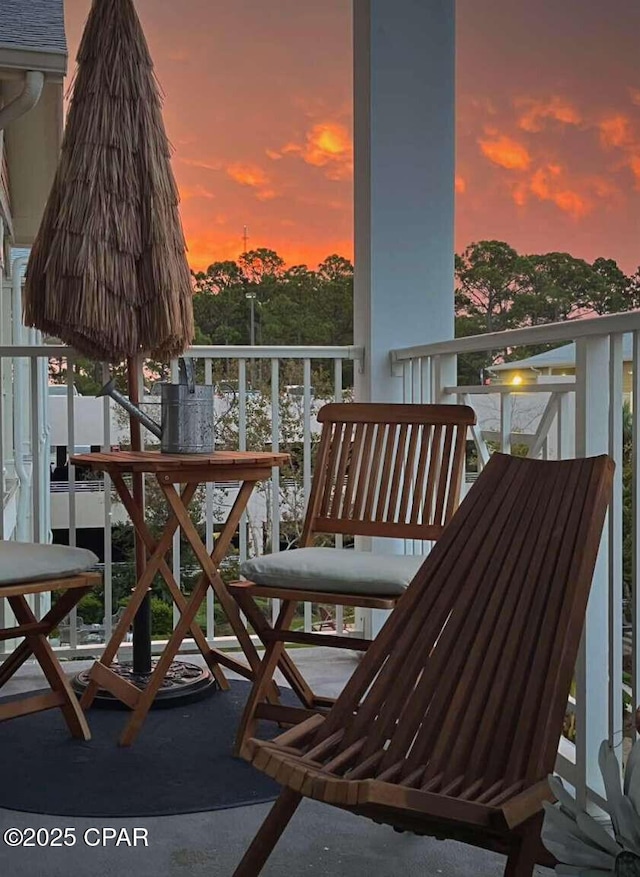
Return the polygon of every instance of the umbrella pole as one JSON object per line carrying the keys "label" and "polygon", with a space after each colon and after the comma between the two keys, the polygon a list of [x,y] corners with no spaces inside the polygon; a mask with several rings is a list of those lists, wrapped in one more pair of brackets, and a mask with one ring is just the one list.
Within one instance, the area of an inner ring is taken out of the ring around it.
{"label": "umbrella pole", "polygon": [[[135,616],[133,626],[133,673],[146,674],[151,673],[151,593],[148,592]],[[135,405],[139,405],[141,400],[140,385],[140,358],[136,356],[127,359],[129,398]],[[146,552],[144,544],[136,533],[134,538],[136,579],[139,580],[146,566]],[[133,502],[141,509],[144,518],[144,485],[142,473],[132,473]],[[131,451],[142,451],[142,429],[138,419],[130,415]]]}

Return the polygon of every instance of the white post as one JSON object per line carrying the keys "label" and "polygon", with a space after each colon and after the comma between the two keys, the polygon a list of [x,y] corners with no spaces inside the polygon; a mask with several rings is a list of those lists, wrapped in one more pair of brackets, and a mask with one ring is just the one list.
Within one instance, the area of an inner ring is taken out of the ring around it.
{"label": "white post", "polygon": [[[582,641],[576,671],[577,730],[576,745],[576,788],[579,804],[585,806],[589,789],[602,794],[602,781],[598,765],[598,752],[601,742],[609,737],[609,553],[609,532],[605,525],[593,580]],[[576,456],[581,457],[609,453],[609,360],[610,354],[609,337],[596,337],[578,339],[576,362]]]}
{"label": "white post", "polygon": [[402,380],[391,376],[389,349],[453,338],[454,186],[455,135],[455,61],[454,0],[354,0],[354,58],[355,242],[354,343],[365,348],[364,370],[356,379],[357,400],[402,401]]}
{"label": "white post", "polygon": [[[355,398],[359,401],[403,401],[403,374],[392,375],[389,354],[392,348],[451,339],[454,333],[453,267],[454,263],[455,61],[455,0],[354,0],[354,178],[355,220],[354,343],[365,348],[363,369],[355,374]],[[404,546],[401,540],[372,540],[377,551],[403,553]],[[387,613],[375,612],[373,618],[363,619],[366,633],[376,634]]]}

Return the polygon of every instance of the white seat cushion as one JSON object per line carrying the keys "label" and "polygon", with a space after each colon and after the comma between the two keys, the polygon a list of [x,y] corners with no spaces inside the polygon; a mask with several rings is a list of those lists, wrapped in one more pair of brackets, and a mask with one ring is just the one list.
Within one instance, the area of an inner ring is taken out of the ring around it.
{"label": "white seat cushion", "polygon": [[240,568],[241,575],[258,585],[345,594],[366,594],[380,596],[396,596],[402,594],[424,561],[423,556],[384,555],[345,549],[323,548],[300,548],[257,557],[243,563]]}
{"label": "white seat cushion", "polygon": [[94,553],[86,549],[57,545],[0,541],[0,586],[24,582],[31,582],[68,577],[87,570],[96,565],[98,558]]}

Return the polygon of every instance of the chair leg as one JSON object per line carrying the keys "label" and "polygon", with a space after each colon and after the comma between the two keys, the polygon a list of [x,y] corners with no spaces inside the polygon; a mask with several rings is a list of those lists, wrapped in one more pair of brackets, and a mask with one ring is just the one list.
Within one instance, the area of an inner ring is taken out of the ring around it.
{"label": "chair leg", "polygon": [[259,830],[235,871],[232,877],[258,877],[281,835],[291,819],[301,800],[302,796],[297,792],[284,788]]}
{"label": "chair leg", "polygon": [[[273,676],[280,660],[284,649],[284,643],[276,641],[269,641],[266,646],[264,655],[255,673],[254,682],[241,719],[237,733],[234,748],[234,755],[242,755],[245,744],[255,734],[257,726],[256,710],[258,705],[265,699],[267,691],[273,680]],[[278,629],[289,624],[295,611],[296,605],[295,601],[287,601],[282,604],[275,628]]]}
{"label": "chair leg", "polygon": [[[25,638],[30,651],[35,657],[43,671],[51,689],[61,695],[64,700],[60,707],[68,727],[73,737],[86,740],[91,740],[91,734],[84,714],[67,678],[45,634],[36,634]],[[34,623],[36,619],[23,595],[8,598],[16,618],[20,624]]]}
{"label": "chair leg", "polygon": [[[289,656],[283,648],[279,662],[279,669],[303,705],[311,710],[314,705],[314,694]],[[266,649],[268,643],[268,636],[272,631],[260,609],[249,595],[237,591],[234,596],[239,607],[243,611]],[[269,700],[278,703],[279,697],[274,698],[269,695]],[[277,688],[274,681],[273,686],[277,695]]]}
{"label": "chair leg", "polygon": [[537,860],[537,854],[540,844],[540,834],[542,823],[542,815],[534,818],[524,830],[521,836],[515,841],[508,858],[503,877],[532,877]]}
{"label": "chair leg", "polygon": [[[91,591],[91,587],[71,589],[61,594],[57,601],[42,619],[42,623],[48,623],[52,631],[64,616],[68,614],[84,595]],[[28,642],[24,639],[10,656],[6,658],[0,667],[0,689],[33,654]]]}

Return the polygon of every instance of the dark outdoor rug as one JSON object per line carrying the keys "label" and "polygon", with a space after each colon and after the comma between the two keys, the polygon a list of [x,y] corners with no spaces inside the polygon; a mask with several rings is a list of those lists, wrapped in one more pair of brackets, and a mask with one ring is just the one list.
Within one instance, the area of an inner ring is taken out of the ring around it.
{"label": "dark outdoor rug", "polygon": [[[202,700],[173,708],[150,711],[136,741],[128,749],[118,746],[117,741],[129,714],[126,710],[92,709],[87,714],[93,740],[86,742],[71,738],[60,711],[56,709],[0,722],[0,807],[28,812],[63,816],[108,817],[158,816],[223,809],[274,800],[281,787],[244,761],[232,756],[234,737],[250,687],[249,682],[233,681],[229,692],[217,692]],[[264,723],[260,735],[269,738],[280,733],[276,724]],[[284,687],[282,702],[297,704],[294,694]]]}

